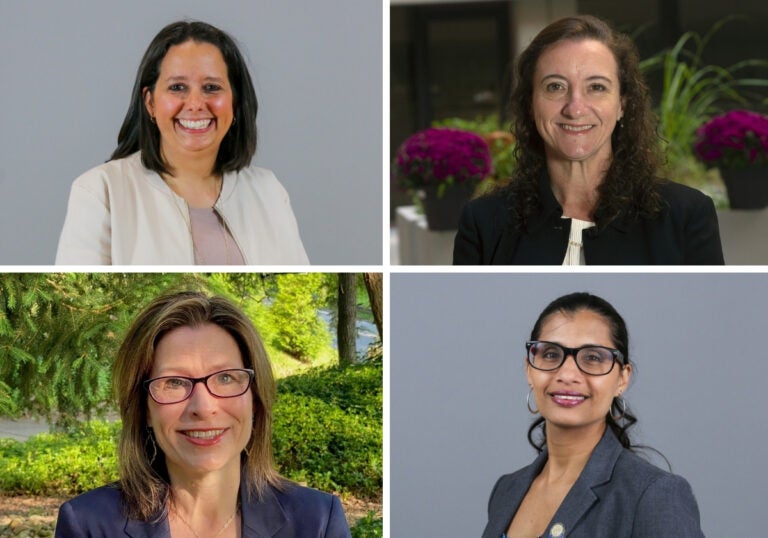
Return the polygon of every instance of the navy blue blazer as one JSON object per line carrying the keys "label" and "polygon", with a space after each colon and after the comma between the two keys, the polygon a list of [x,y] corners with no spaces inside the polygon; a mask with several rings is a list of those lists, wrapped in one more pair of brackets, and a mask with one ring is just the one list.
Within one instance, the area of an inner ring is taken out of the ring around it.
{"label": "navy blue blazer", "polygon": [[[290,484],[284,493],[270,488],[261,501],[248,500],[242,486],[240,491],[243,538],[269,537],[282,538],[349,538],[350,532],[339,499],[332,495],[312,489]],[[155,524],[126,518],[123,513],[122,495],[115,485],[99,488],[85,493],[63,504],[60,509],[54,538],[95,538],[99,537],[170,538],[170,530],[167,518]]]}
{"label": "navy blue blazer", "polygon": [[[590,228],[583,232],[583,245],[585,260],[588,265],[722,265],[724,262],[715,207],[711,199],[699,191],[683,185],[667,181],[662,184],[660,193],[664,202],[664,208],[656,218],[647,220],[631,220],[621,215],[602,229]],[[532,217],[525,232],[514,229],[510,223],[508,206],[504,194],[491,194],[471,201],[464,206],[454,243],[453,265],[562,265],[569,241],[570,219],[562,219],[563,212],[549,185],[549,177],[541,178],[539,186],[540,212]]]}
{"label": "navy blue blazer", "polygon": [[[704,536],[700,527],[699,510],[691,488],[685,479],[662,470],[642,459],[632,452],[623,448],[611,430],[607,429],[603,437],[594,450],[581,474],[566,496],[547,527],[546,538],[554,525],[561,524],[565,530],[564,538],[699,538]],[[547,460],[546,448],[532,464],[512,474],[502,476],[493,488],[488,507],[489,520],[481,538],[500,538],[506,531],[535,477],[538,476]]]}

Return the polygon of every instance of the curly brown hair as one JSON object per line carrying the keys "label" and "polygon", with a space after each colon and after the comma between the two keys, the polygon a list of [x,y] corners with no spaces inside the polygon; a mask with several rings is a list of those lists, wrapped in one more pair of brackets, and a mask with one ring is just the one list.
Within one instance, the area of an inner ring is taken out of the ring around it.
{"label": "curly brown hair", "polygon": [[624,112],[622,121],[613,131],[611,139],[613,159],[598,190],[598,202],[593,218],[600,229],[622,214],[628,219],[651,218],[659,212],[662,203],[659,188],[661,180],[658,175],[661,157],[656,131],[657,119],[652,110],[648,87],[639,69],[639,53],[629,37],[616,31],[607,23],[596,17],[588,15],[578,15],[561,19],[545,27],[521,54],[516,64],[514,85],[510,101],[513,134],[517,140],[515,154],[517,164],[509,184],[498,193],[506,197],[513,227],[524,230],[528,219],[540,211],[539,182],[547,173],[544,143],[536,128],[532,110],[533,79],[538,59],[547,48],[564,40],[596,40],[605,45],[612,53],[617,62],[619,83]]}

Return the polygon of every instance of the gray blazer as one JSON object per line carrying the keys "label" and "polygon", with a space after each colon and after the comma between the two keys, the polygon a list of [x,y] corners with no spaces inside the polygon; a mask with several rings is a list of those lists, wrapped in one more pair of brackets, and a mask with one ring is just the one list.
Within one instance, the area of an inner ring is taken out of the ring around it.
{"label": "gray blazer", "polygon": [[[594,450],[581,474],[550,521],[544,537],[558,536],[552,529],[559,523],[566,533],[559,535],[563,538],[677,538],[702,537],[698,507],[690,486],[685,479],[662,470],[647,462],[630,451],[623,448],[611,430],[607,429],[603,437]],[[482,538],[502,538],[534,479],[541,471],[547,460],[546,448],[532,464],[512,474],[502,476],[497,482],[491,494],[488,509],[489,519]]]}

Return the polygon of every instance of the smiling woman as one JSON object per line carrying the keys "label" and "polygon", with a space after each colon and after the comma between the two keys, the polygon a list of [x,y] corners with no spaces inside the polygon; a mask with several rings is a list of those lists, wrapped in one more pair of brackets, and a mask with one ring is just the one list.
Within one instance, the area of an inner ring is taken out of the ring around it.
{"label": "smiling woman", "polygon": [[122,426],[118,448],[119,482],[86,493],[64,504],[60,509],[55,536],[63,538],[94,536],[215,536],[225,538],[247,536],[348,538],[350,534],[338,497],[289,482],[275,470],[272,453],[272,409],[276,394],[271,366],[259,335],[244,313],[224,299],[191,291],[158,297],[141,312],[128,331],[114,362],[113,380]]}
{"label": "smiling woman", "polygon": [[77,265],[190,264],[309,264],[287,193],[271,171],[250,165],[257,142],[257,101],[248,69],[233,39],[221,30],[202,22],[176,22],[165,27],[151,42],[139,66],[128,111],[118,136],[118,146],[107,163],[92,169],[75,180],[71,190],[67,214],[59,242],[55,263]]}
{"label": "smiling woman", "polygon": [[554,300],[539,315],[526,346],[526,376],[530,389],[527,400],[529,412],[538,416],[528,431],[529,442],[540,452],[534,463],[514,473],[501,477],[494,488],[488,506],[488,522],[482,538],[594,536],[627,537],[669,536],[698,538],[702,536],[697,503],[686,480],[659,469],[636,455],[627,430],[637,421],[622,396],[629,384],[633,367],[630,361],[628,331],[623,319],[608,301],[588,293],[573,293]]}
{"label": "smiling woman", "polygon": [[558,20],[542,30],[518,59],[510,105],[512,116],[516,166],[508,185],[465,205],[454,244],[454,264],[559,264],[563,265],[662,264],[724,264],[713,200],[698,191],[659,177],[661,156],[647,87],[640,72],[638,53],[631,40],[594,16],[580,15]]}

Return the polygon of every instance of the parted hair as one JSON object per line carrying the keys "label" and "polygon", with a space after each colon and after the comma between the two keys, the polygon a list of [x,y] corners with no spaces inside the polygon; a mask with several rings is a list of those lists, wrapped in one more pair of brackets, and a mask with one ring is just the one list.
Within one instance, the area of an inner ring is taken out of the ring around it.
{"label": "parted hair", "polygon": [[615,58],[618,68],[619,90],[623,105],[623,118],[611,135],[612,158],[598,191],[598,202],[593,217],[599,229],[623,214],[627,219],[651,218],[660,211],[663,202],[659,193],[661,154],[656,131],[657,119],[651,107],[649,89],[639,68],[639,55],[636,47],[629,37],[616,31],[601,19],[588,15],[577,15],[558,20],[541,30],[519,57],[515,66],[512,92],[509,105],[512,122],[512,133],[516,139],[515,150],[516,166],[509,183],[499,191],[506,199],[510,214],[510,224],[514,229],[525,230],[529,218],[540,211],[539,182],[547,173],[546,159],[544,142],[536,127],[532,109],[535,70],[542,53],[554,44],[567,40],[597,40],[608,48]]}
{"label": "parted hair", "polygon": [[[623,368],[630,363],[628,330],[625,321],[612,305],[600,297],[586,292],[576,292],[559,297],[546,306],[539,316],[531,332],[530,340],[538,340],[543,326],[552,315],[559,313],[569,315],[582,311],[589,311],[602,317],[609,324],[613,346],[621,352],[623,359],[619,366]],[[619,404],[619,398],[614,398],[606,417],[606,423],[623,446],[628,449],[633,449],[627,430],[637,422],[637,418],[630,412],[628,407]],[[544,417],[538,417],[528,429],[528,441],[537,451],[541,452],[546,444],[546,432],[545,421]],[[537,429],[542,429],[538,439],[533,439]],[[619,421],[614,418],[613,414],[622,415]]]}
{"label": "parted hair", "polygon": [[252,434],[241,456],[244,483],[249,495],[260,498],[269,486],[281,489],[285,482],[275,469],[272,450],[272,408],[277,394],[270,364],[259,334],[245,314],[226,299],[197,292],[182,292],[162,296],[152,301],[138,316],[130,327],[118,351],[113,370],[113,386],[122,423],[118,447],[119,486],[123,495],[125,512],[128,517],[145,521],[155,521],[165,517],[171,491],[164,455],[152,439],[148,424],[148,395],[143,385],[152,370],[156,348],[161,339],[171,331],[181,327],[194,327],[209,323],[217,325],[228,332],[238,345],[245,368],[254,369],[255,377],[251,389],[254,419]]}
{"label": "parted hair", "polygon": [[196,21],[179,21],[167,25],[153,39],[141,60],[131,94],[129,107],[119,132],[117,147],[109,160],[124,158],[140,150],[143,165],[151,170],[172,175],[173,171],[168,169],[168,163],[163,162],[160,147],[161,134],[156,124],[152,122],[144,101],[144,88],[154,91],[160,72],[161,63],[171,47],[190,41],[212,44],[220,50],[226,64],[229,82],[233,93],[234,122],[221,142],[213,172],[217,174],[241,170],[249,165],[257,148],[257,136],[256,119],[258,108],[257,98],[247,66],[234,40],[223,31],[207,23]]}

